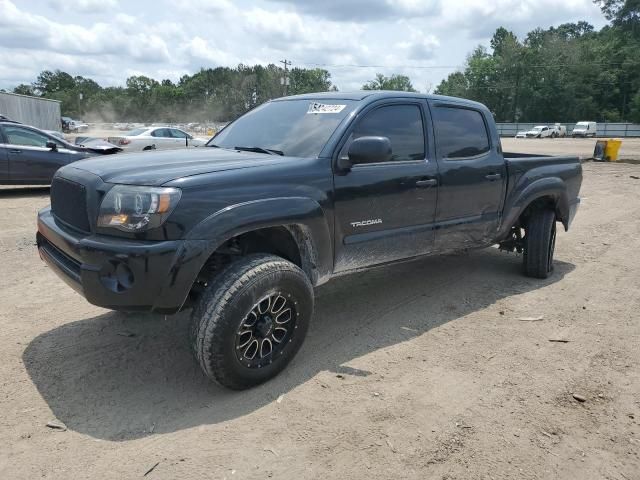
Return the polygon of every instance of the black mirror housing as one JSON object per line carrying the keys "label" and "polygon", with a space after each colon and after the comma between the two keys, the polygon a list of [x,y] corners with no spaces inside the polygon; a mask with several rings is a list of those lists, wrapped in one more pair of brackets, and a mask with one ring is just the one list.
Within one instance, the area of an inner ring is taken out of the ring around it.
{"label": "black mirror housing", "polygon": [[349,162],[353,165],[360,164],[386,162],[391,160],[392,156],[392,149],[390,141],[387,137],[375,136],[366,136],[355,139],[351,144],[348,151]]}
{"label": "black mirror housing", "polygon": [[48,148],[53,151],[57,151],[57,143],[53,141],[47,141],[46,144],[46,148]]}

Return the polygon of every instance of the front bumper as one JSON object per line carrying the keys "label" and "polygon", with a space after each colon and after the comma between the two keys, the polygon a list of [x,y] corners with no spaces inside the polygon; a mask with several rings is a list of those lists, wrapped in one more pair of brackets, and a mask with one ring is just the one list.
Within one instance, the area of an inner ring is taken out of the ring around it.
{"label": "front bumper", "polygon": [[60,278],[94,305],[117,310],[140,310],[173,313],[182,307],[197,276],[207,257],[208,242],[185,240],[155,242],[131,240],[111,236],[79,233],[58,223],[48,207],[38,213],[37,245],[40,256]]}

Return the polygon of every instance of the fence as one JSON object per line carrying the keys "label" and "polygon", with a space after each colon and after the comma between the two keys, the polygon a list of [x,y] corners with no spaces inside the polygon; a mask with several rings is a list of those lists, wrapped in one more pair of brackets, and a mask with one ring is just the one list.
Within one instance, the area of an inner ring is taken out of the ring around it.
{"label": "fence", "polygon": [[42,129],[60,131],[61,127],[61,110],[59,101],[4,92],[0,92],[0,113],[10,119]]}
{"label": "fence", "polygon": [[[640,124],[626,123],[597,123],[597,137],[640,137]],[[527,131],[537,125],[547,125],[551,126],[555,123],[547,123],[542,122],[538,123],[497,123],[498,132],[500,136],[513,137],[520,131]],[[566,126],[568,136],[577,123],[559,123]]]}

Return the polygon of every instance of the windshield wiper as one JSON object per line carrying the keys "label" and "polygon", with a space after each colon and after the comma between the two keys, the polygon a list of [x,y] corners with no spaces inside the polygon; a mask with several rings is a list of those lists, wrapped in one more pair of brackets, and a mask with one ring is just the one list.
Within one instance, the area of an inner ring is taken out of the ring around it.
{"label": "windshield wiper", "polygon": [[284,156],[284,153],[282,151],[273,149],[269,149],[261,147],[247,147],[238,146],[234,147],[235,150],[244,151],[254,152],[259,153],[263,153],[267,154],[274,155]]}

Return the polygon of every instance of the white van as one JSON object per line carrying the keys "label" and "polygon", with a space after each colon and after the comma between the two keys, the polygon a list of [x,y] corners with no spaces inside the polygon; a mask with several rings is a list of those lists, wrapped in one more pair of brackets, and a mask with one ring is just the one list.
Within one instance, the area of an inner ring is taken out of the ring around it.
{"label": "white van", "polygon": [[572,131],[572,137],[580,136],[585,138],[589,136],[595,137],[597,132],[597,123],[590,121],[581,121],[577,123]]}
{"label": "white van", "polygon": [[555,123],[553,127],[553,130],[552,137],[561,137],[563,138],[567,136],[567,131],[566,126],[562,125],[559,123]]}

